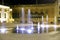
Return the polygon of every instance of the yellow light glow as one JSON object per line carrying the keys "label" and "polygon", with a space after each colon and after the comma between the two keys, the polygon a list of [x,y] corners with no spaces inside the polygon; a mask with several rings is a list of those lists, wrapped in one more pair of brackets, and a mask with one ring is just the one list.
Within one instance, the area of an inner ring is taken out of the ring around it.
{"label": "yellow light glow", "polygon": [[12,9],[9,10],[12,11]]}
{"label": "yellow light glow", "polygon": [[11,7],[0,5],[0,8],[9,8]]}

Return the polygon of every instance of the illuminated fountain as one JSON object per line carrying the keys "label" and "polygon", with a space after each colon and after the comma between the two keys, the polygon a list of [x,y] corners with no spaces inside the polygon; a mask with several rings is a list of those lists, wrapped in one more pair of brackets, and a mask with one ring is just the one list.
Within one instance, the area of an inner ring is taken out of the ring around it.
{"label": "illuminated fountain", "polygon": [[[25,31],[26,32],[29,34],[33,33],[34,30],[33,23],[31,20],[31,18],[30,9],[28,9],[27,22],[26,24],[25,22],[24,18],[25,20],[24,16],[25,12],[24,14],[24,8],[22,8],[22,23],[21,24],[23,25],[17,25],[16,29],[18,34],[20,30],[23,35]],[[46,25],[44,22],[43,15],[42,18],[42,23],[41,25],[39,21],[37,26],[38,34],[41,32],[44,33],[46,27],[46,32],[47,34],[49,30],[48,30],[50,25],[48,23],[48,14],[46,17]],[[54,27],[53,25],[55,32],[56,30],[56,15],[54,19],[55,20],[54,23],[55,21]]]}
{"label": "illuminated fountain", "polygon": [[39,21],[37,27],[38,31],[38,35],[40,32],[40,25]]}
{"label": "illuminated fountain", "polygon": [[22,8],[22,23],[23,25],[25,21],[24,18],[24,13],[25,15],[24,10],[24,8]]}
{"label": "illuminated fountain", "polygon": [[[22,8],[22,25],[18,26],[17,26],[16,30],[18,34],[20,30],[21,31],[23,35],[25,31],[30,34],[30,33],[34,33],[32,32],[34,28],[33,27],[33,21],[32,23],[31,18],[30,9],[28,9],[28,13],[27,20],[27,24],[25,24],[24,16],[25,12],[24,14],[24,8]],[[26,27],[28,28],[25,28]]]}
{"label": "illuminated fountain", "polygon": [[5,26],[4,22],[2,22],[2,25],[0,29],[0,33],[5,34],[3,33],[7,33],[7,28]]}
{"label": "illuminated fountain", "polygon": [[44,26],[43,15],[42,17],[42,24],[41,25],[42,29],[42,33],[44,33],[44,29],[45,25]]}
{"label": "illuminated fountain", "polygon": [[56,15],[54,18],[54,31],[58,30],[57,29],[56,20]]}
{"label": "illuminated fountain", "polygon": [[46,32],[48,33],[49,24],[48,23],[48,14],[46,17]]}
{"label": "illuminated fountain", "polygon": [[17,30],[17,34],[19,29],[18,25],[17,24],[16,32]]}
{"label": "illuminated fountain", "polygon": [[28,15],[27,22],[30,23],[31,23],[31,18],[30,9],[28,9]]}
{"label": "illuminated fountain", "polygon": [[33,33],[34,27],[33,26],[33,22],[31,20],[31,16],[30,9],[28,9],[28,14],[27,18],[28,16],[27,21],[29,29],[28,28],[27,33],[30,33],[28,34]]}

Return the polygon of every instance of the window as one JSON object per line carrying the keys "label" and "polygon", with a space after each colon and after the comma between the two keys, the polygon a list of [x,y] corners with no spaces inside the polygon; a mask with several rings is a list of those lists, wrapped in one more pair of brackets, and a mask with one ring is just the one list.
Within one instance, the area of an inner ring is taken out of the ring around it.
{"label": "window", "polygon": [[1,12],[0,14],[0,19],[1,17]]}
{"label": "window", "polygon": [[5,12],[9,11],[9,9],[5,9]]}
{"label": "window", "polygon": [[4,13],[4,18],[6,18],[6,13]]}

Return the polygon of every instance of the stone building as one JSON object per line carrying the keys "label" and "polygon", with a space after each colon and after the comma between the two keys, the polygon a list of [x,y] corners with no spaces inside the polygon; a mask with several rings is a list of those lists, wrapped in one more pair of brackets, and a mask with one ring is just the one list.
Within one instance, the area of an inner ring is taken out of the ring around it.
{"label": "stone building", "polygon": [[16,22],[20,21],[21,23],[21,16],[22,12],[21,14],[21,9],[24,8],[25,18],[24,19],[26,22],[28,11],[29,8],[31,11],[31,20],[35,23],[43,21],[42,20],[42,15],[44,18],[44,22],[46,22],[46,17],[48,14],[48,23],[54,23],[55,17],[56,15],[56,21],[58,24],[59,21],[58,20],[59,16],[58,18],[59,12],[59,7],[57,2],[48,4],[43,4],[31,5],[15,5],[12,7],[13,11],[13,18],[15,18],[15,21],[18,21]]}
{"label": "stone building", "polygon": [[2,5],[0,5],[0,22],[4,22],[5,20],[6,23],[11,22],[15,21],[14,20],[14,18],[13,20],[11,13],[12,15],[12,9],[10,7]]}

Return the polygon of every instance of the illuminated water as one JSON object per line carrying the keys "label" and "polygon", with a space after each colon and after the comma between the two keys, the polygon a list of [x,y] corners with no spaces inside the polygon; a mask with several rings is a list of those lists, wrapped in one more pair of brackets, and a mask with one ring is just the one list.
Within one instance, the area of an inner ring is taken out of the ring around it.
{"label": "illuminated water", "polygon": [[48,23],[48,14],[46,17],[46,33],[48,33],[49,24]]}
{"label": "illuminated water", "polygon": [[56,19],[56,15],[54,18],[54,31],[58,30],[57,29]]}
{"label": "illuminated water", "polygon": [[24,17],[25,13],[24,12],[24,8],[22,8],[22,23],[25,23]]}
{"label": "illuminated water", "polygon": [[42,17],[42,24],[41,25],[42,29],[42,33],[44,33],[44,26],[45,28],[44,24],[43,15]]}
{"label": "illuminated water", "polygon": [[38,35],[40,32],[40,25],[39,21],[37,26],[38,30]]}

